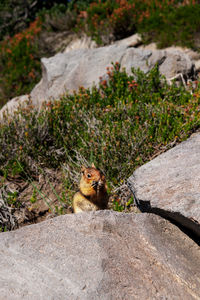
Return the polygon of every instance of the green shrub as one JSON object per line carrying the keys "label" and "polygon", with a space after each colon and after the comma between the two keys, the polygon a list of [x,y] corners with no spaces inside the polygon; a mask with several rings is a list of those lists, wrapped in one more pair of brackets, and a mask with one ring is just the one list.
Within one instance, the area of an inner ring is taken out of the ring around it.
{"label": "green shrub", "polygon": [[68,174],[66,184],[67,194],[71,196],[77,187],[81,165],[94,163],[105,172],[108,179],[109,191],[118,186],[139,166],[150,159],[159,152],[167,149],[177,142],[187,138],[190,133],[198,128],[200,124],[200,88],[192,95],[181,87],[169,86],[159,73],[157,68],[152,69],[147,75],[138,70],[134,70],[132,75],[128,76],[124,70],[120,71],[120,66],[117,62],[113,67],[106,70],[110,81],[102,80],[99,88],[93,86],[92,90],[81,88],[77,94],[63,96],[59,101],[45,103],[42,110],[38,112],[31,107],[22,108],[11,118],[6,118],[0,129],[0,163],[2,171],[13,166],[17,171],[14,160],[22,165],[25,173],[34,173],[45,167],[58,168],[65,165],[64,169]]}
{"label": "green shrub", "polygon": [[[50,45],[47,46],[43,39],[38,40],[41,32],[43,36],[48,35],[49,31],[73,31],[85,32],[100,44],[108,44],[112,41],[123,38],[137,32],[141,33],[145,43],[156,41],[159,47],[165,47],[175,44],[190,47],[199,51],[200,39],[199,31],[200,25],[200,6],[198,1],[165,0],[159,1],[119,0],[85,1],[79,0],[75,1],[49,1],[39,5],[33,15],[37,12],[40,17],[35,22],[31,23],[29,28],[15,35],[11,38],[7,38],[0,43],[0,107],[11,98],[22,94],[29,93],[35,84],[39,81],[41,72],[40,67],[40,60],[41,56],[53,55],[56,49]],[[9,14],[12,10],[13,0],[4,0],[5,12],[8,8]],[[31,0],[25,4],[25,6],[31,4]],[[3,18],[0,22],[0,28],[3,23]],[[0,17],[3,13],[4,9],[1,10]],[[44,7],[39,12],[38,9]]]}
{"label": "green shrub", "polygon": [[0,79],[0,84],[3,91],[0,97],[0,105],[4,104],[4,101],[12,97],[27,93],[32,89],[40,77],[40,62],[38,56],[38,51],[37,36],[41,30],[40,19],[35,19],[37,20],[30,24],[29,28],[20,33],[17,34],[12,38],[7,39],[0,44],[0,68],[1,72]]}
{"label": "green shrub", "polygon": [[135,32],[138,15],[135,3],[133,1],[119,0],[117,1],[109,0],[107,1],[99,1],[91,3],[84,11],[76,12],[80,14],[77,21],[79,30],[85,30],[89,34],[100,44],[105,42],[106,39],[109,43],[110,35],[112,39],[119,39],[127,36]]}
{"label": "green shrub", "polygon": [[69,0],[68,3],[68,8],[71,10],[76,10],[78,12],[82,11],[88,8],[89,5],[95,1],[92,0]]}
{"label": "green shrub", "polygon": [[200,5],[191,1],[189,4],[165,5],[159,9],[157,8],[150,11],[148,18],[144,18],[138,26],[138,31],[142,33],[145,42],[148,43],[153,41],[158,43],[158,46],[162,48],[167,47],[174,44],[184,46],[195,49],[195,50],[199,50],[199,42],[196,43],[195,38],[196,34],[199,32],[200,24]]}
{"label": "green shrub", "polygon": [[173,44],[191,47],[197,50],[199,49],[199,41],[195,43],[195,37],[198,36],[200,25],[200,20],[199,16],[200,12],[200,6],[198,1],[174,1],[166,0],[158,1],[120,0],[113,1],[111,0],[105,1],[95,1],[87,6],[81,6],[82,10],[74,8],[79,16],[77,20],[79,30],[84,30],[96,40],[99,44],[104,43],[108,43],[112,40],[120,39],[130,35],[136,32],[142,33],[144,42],[158,42],[158,46],[163,47],[169,46]]}

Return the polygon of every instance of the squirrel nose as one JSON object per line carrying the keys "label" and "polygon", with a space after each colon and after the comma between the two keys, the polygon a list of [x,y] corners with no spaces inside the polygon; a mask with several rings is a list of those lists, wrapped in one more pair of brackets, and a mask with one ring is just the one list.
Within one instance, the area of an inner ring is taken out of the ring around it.
{"label": "squirrel nose", "polygon": [[95,186],[99,185],[98,184],[98,182],[96,181],[92,181],[92,185]]}

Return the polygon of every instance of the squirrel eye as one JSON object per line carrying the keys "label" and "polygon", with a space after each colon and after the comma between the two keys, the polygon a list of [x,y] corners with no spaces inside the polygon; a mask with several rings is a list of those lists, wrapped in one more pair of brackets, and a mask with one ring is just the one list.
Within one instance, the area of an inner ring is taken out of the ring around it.
{"label": "squirrel eye", "polygon": [[91,174],[88,173],[87,176],[89,178],[91,178]]}

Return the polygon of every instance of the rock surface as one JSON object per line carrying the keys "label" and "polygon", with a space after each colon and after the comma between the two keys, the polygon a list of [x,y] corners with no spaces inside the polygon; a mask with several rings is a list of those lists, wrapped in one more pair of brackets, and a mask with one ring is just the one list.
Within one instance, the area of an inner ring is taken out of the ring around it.
{"label": "rock surface", "polygon": [[149,51],[151,50],[143,50],[123,45],[119,46],[115,44],[112,45],[95,49],[82,49],[71,51],[67,53],[59,53],[53,57],[49,58],[44,58],[41,60],[43,73],[41,81],[34,88],[31,93],[33,104],[41,106],[42,101],[57,98],[67,91],[71,92],[78,89],[81,86],[89,89],[94,84],[98,85],[100,76],[106,76],[106,67],[111,66],[111,62],[119,62],[122,68],[125,68],[130,75],[132,67],[141,69],[142,71],[147,72],[158,62],[160,71],[160,72],[168,78],[171,78],[180,72],[188,78],[194,71],[194,67],[192,62],[186,54],[177,51],[171,52],[167,52],[163,50]]}
{"label": "rock surface", "polygon": [[128,180],[131,184],[137,199],[142,200],[143,206],[146,202],[147,211],[157,212],[161,215],[170,217],[179,222],[179,223],[192,230],[200,237],[200,158],[199,154],[200,144],[200,133],[195,133],[188,140],[160,155],[148,163],[138,168]]}
{"label": "rock surface", "polygon": [[[140,42],[141,37],[137,34],[123,40],[119,41],[112,45],[93,49],[97,46],[87,37],[82,37],[82,39],[75,39],[71,37],[71,44],[69,43],[66,53],[59,53],[52,57],[41,59],[42,67],[42,79],[31,92],[31,99],[33,104],[40,107],[43,102],[52,99],[58,98],[63,95],[66,91],[72,92],[82,86],[86,88],[91,88],[94,84],[99,85],[99,77],[107,78],[106,67],[111,66],[111,62],[120,62],[121,68],[125,68],[130,75],[132,67],[141,69],[142,71],[147,72],[158,63],[160,72],[169,79],[180,73],[187,78],[191,78],[194,73],[194,66],[192,61],[188,55],[179,49],[158,50],[133,48]],[[18,106],[25,103],[28,99],[28,95],[17,97],[9,101],[0,111],[0,118],[1,120],[4,112],[11,114],[16,110]]]}
{"label": "rock surface", "polygon": [[21,106],[22,106],[26,105],[29,101],[29,96],[27,95],[21,95],[23,96],[19,96],[12,99],[5,104],[1,110],[0,108],[0,120],[2,120],[5,115],[9,114],[12,116],[12,114]]}
{"label": "rock surface", "polygon": [[140,45],[142,43],[142,39],[140,34],[136,33],[137,34],[134,34],[126,38],[116,41],[115,44],[119,46],[135,47],[136,47]]}
{"label": "rock surface", "polygon": [[[73,34],[65,37],[66,33],[61,34],[61,42],[56,47],[63,50],[64,44],[69,45],[65,48],[64,53],[59,53],[52,57],[41,59],[43,73],[41,81],[34,88],[31,93],[33,104],[40,107],[43,101],[57,98],[61,96],[67,91],[72,92],[82,86],[89,88],[94,84],[99,85],[99,77],[107,78],[106,71],[106,67],[111,65],[111,62],[119,61],[122,67],[125,67],[128,73],[131,73],[131,68],[141,68],[142,71],[147,72],[158,62],[160,72],[169,79],[173,79],[178,74],[182,74],[185,78],[194,79],[194,72],[200,70],[200,54],[189,49],[175,46],[166,48],[158,51],[155,42],[146,46],[141,45],[141,37],[138,33],[127,38],[117,41],[113,45],[97,48],[96,43],[86,36],[79,38]],[[2,112],[6,110],[12,114],[20,102],[24,103],[24,97],[29,97],[26,95],[11,99],[0,111],[0,120],[2,117]]]}
{"label": "rock surface", "polygon": [[25,227],[15,231],[0,234],[0,300],[33,299],[77,299],[90,300],[101,299],[105,300],[116,299],[123,299],[127,300],[134,299],[200,299],[199,281],[200,253],[198,246],[175,226],[158,216],[147,214],[127,214],[108,211],[101,211],[97,212],[61,216],[38,224]]}
{"label": "rock surface", "polygon": [[[165,51],[170,52],[178,51],[185,54],[194,62],[195,68],[198,72],[200,69],[200,53],[191,49],[185,47],[175,46],[172,46],[165,48]],[[157,50],[157,46],[156,43],[151,43],[147,45],[139,45],[139,48],[145,50],[149,50],[153,51]]]}
{"label": "rock surface", "polygon": [[76,38],[69,43],[63,52],[65,53],[69,52],[73,50],[80,49],[90,49],[97,48],[97,46],[96,42],[91,39],[91,37],[86,36],[88,35],[84,35],[80,38]]}

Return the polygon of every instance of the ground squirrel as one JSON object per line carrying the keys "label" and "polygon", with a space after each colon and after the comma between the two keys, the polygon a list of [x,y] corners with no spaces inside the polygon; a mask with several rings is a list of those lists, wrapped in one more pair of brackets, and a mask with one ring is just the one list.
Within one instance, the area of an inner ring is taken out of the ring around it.
{"label": "ground squirrel", "polygon": [[82,176],[80,181],[79,190],[74,196],[73,201],[73,209],[74,213],[77,213],[85,211],[94,211],[107,208],[108,200],[107,187],[105,177],[103,173],[99,170],[95,168],[94,164],[92,164],[92,166],[88,168],[87,168],[83,166],[81,170],[82,172]]}

